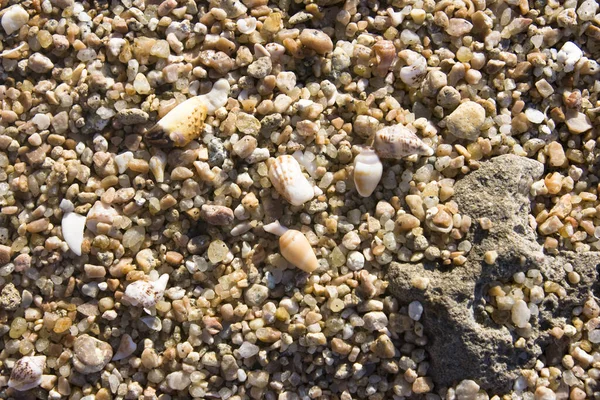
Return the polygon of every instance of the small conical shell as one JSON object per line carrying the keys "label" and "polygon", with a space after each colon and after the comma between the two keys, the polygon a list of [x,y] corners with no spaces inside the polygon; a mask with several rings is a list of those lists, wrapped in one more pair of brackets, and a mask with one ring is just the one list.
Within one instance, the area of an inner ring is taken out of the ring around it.
{"label": "small conical shell", "polygon": [[45,368],[46,360],[46,356],[28,356],[20,359],[16,362],[13,368],[8,382],[8,386],[18,391],[25,391],[38,386],[42,382],[43,369]]}
{"label": "small conical shell", "polygon": [[145,138],[152,145],[183,147],[200,136],[207,115],[212,115],[219,108],[226,104],[230,89],[229,83],[225,79],[221,79],[214,84],[212,89],[208,94],[196,96],[186,100],[175,107],[162,118],[150,129],[145,134]]}
{"label": "small conical shell", "polygon": [[169,277],[167,274],[163,274],[157,281],[153,282],[145,280],[138,280],[128,285],[122,297],[122,299],[132,306],[141,306],[146,309],[154,307],[159,300],[163,297]]}
{"label": "small conical shell", "polygon": [[364,148],[356,157],[354,163],[354,181],[356,189],[360,196],[365,197],[369,197],[375,190],[381,179],[383,170],[383,166],[375,151],[371,148]]}
{"label": "small conical shell", "polygon": [[274,187],[280,195],[284,197],[288,202],[295,206],[299,206],[310,200],[314,197],[314,191],[313,187],[302,173],[301,168],[297,160],[292,155],[284,155],[273,159],[269,159],[267,162],[269,169],[269,178]]}
{"label": "small conical shell", "polygon": [[283,257],[289,262],[298,268],[306,272],[311,273],[318,267],[318,262],[315,254],[307,238],[300,231],[289,229],[279,238],[280,251]]}
{"label": "small conical shell", "polygon": [[402,124],[392,126],[383,128],[375,133],[373,146],[380,158],[393,158],[398,159],[415,154],[429,156],[433,155],[433,150],[420,139],[410,130]]}

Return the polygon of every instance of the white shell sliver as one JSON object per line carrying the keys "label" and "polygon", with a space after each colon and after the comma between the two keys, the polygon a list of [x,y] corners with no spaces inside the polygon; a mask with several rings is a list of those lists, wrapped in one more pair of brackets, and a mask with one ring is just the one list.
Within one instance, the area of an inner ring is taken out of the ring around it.
{"label": "white shell sliver", "polygon": [[84,231],[86,223],[86,217],[74,212],[69,212],[64,214],[62,219],[61,226],[63,237],[69,248],[74,253],[80,257],[82,253],[82,246],[84,235]]}
{"label": "white shell sliver", "polygon": [[149,309],[155,306],[158,301],[163,297],[169,277],[169,274],[164,274],[156,281],[138,280],[128,285],[123,295],[122,299],[129,304],[133,306],[141,306],[145,309]]}

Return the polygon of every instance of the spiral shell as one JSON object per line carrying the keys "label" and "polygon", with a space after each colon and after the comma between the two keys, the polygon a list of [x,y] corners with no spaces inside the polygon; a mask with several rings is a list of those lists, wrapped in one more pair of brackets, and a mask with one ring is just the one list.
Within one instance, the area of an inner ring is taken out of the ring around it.
{"label": "spiral shell", "polygon": [[13,368],[8,382],[8,386],[18,391],[26,391],[38,386],[41,382],[44,368],[46,363],[46,356],[27,356],[18,360],[15,364]]}
{"label": "spiral shell", "polygon": [[393,158],[398,159],[415,154],[429,156],[433,155],[433,150],[428,146],[411,131],[402,124],[392,126],[383,128],[375,133],[373,146],[378,155],[383,158]]}
{"label": "spiral shell", "polygon": [[186,100],[175,107],[162,118],[150,129],[145,134],[145,138],[148,143],[159,146],[168,146],[183,147],[200,136],[207,115],[213,115],[216,110],[226,104],[230,89],[229,83],[225,79],[221,79],[214,84],[212,89],[208,94],[196,96]]}
{"label": "spiral shell", "polygon": [[279,243],[281,255],[289,262],[298,268],[306,272],[311,273],[318,267],[318,262],[315,254],[308,240],[304,234],[297,230],[289,229],[279,238]]}
{"label": "spiral shell", "polygon": [[284,155],[276,158],[272,158],[267,161],[269,169],[269,178],[274,187],[280,195],[284,197],[288,202],[295,206],[299,206],[310,200],[314,197],[314,190],[312,186],[303,174],[298,161],[292,156],[288,155]]}
{"label": "spiral shell", "polygon": [[128,285],[123,295],[122,299],[133,306],[141,306],[146,309],[154,307],[158,301],[162,298],[169,278],[169,274],[163,274],[158,280],[153,282],[145,280],[138,280]]}
{"label": "spiral shell", "polygon": [[365,197],[369,197],[375,190],[381,179],[383,170],[383,166],[375,151],[371,148],[363,148],[354,161],[354,181],[356,189],[360,196]]}

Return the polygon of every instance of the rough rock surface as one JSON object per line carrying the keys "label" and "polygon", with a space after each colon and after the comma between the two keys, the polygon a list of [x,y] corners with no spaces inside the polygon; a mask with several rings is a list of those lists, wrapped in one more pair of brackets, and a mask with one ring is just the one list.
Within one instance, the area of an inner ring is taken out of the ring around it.
{"label": "rough rock surface", "polygon": [[[531,183],[543,174],[543,165],[536,161],[512,155],[503,155],[483,164],[480,169],[470,174],[456,184],[454,199],[458,204],[460,213],[471,217],[474,222],[468,237],[473,245],[466,264],[446,270],[432,264],[408,264],[392,263],[388,271],[391,290],[404,305],[416,300],[425,306],[421,321],[430,340],[431,374],[437,386],[449,386],[465,379],[473,379],[485,389],[492,389],[497,392],[508,392],[521,367],[529,366],[546,346],[557,347],[566,346],[547,334],[547,329],[564,322],[574,306],[582,304],[589,295],[597,279],[597,267],[600,262],[600,253],[590,252],[583,254],[563,252],[555,256],[544,254],[535,232],[529,225],[530,202],[528,195]],[[515,339],[507,328],[494,323],[484,310],[483,297],[494,280],[507,280],[518,271],[526,271],[532,268],[540,269],[545,278],[559,283],[567,289],[568,296],[562,299],[549,295],[540,306],[540,316],[532,321],[533,333],[524,349],[514,348]],[[577,287],[567,284],[563,265],[569,261],[582,278]],[[431,284],[424,290],[416,289],[411,283],[416,276],[428,277]],[[495,250],[500,255],[494,265],[486,265],[482,259],[487,250]],[[489,231],[483,231],[476,221],[483,217],[489,218],[494,224]],[[547,360],[547,365],[560,364],[558,360]]]}

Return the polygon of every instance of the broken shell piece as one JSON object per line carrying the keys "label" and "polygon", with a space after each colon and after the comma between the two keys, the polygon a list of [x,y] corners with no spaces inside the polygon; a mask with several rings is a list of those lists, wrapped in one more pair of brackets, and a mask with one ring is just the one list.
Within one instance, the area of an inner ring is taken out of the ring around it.
{"label": "broken shell piece", "polygon": [[165,153],[161,151],[157,151],[150,159],[149,164],[149,168],[156,180],[156,182],[160,183],[164,182],[164,175],[167,162],[167,157]]}
{"label": "broken shell piece", "polygon": [[230,90],[230,86],[226,79],[220,79],[214,85],[211,91],[207,94],[193,97],[181,103],[171,110],[150,129],[145,134],[145,138],[152,145],[183,147],[200,136],[207,115],[213,115],[216,110],[226,104]]}
{"label": "broken shell piece", "polygon": [[401,68],[400,73],[400,79],[407,85],[411,87],[418,87],[427,74],[427,61],[423,56],[411,50],[403,50],[398,55],[408,65]]}
{"label": "broken shell piece", "polygon": [[438,207],[433,207],[427,210],[426,215],[426,226],[431,230],[436,232],[447,233],[451,231],[453,227],[453,218],[451,214],[445,207],[441,206],[436,206]]}
{"label": "broken shell piece", "polygon": [[62,219],[61,226],[63,237],[69,248],[74,253],[80,257],[82,253],[82,246],[84,235],[84,231],[86,223],[86,217],[73,212],[66,212]]}
{"label": "broken shell piece", "polygon": [[99,200],[97,200],[89,211],[87,215],[86,227],[96,234],[97,228],[98,223],[103,223],[107,224],[112,225],[115,219],[119,214],[116,209],[111,206],[106,204]]}
{"label": "broken shell piece", "polygon": [[375,190],[381,179],[383,170],[383,166],[375,151],[371,148],[363,148],[354,161],[354,182],[358,193],[363,197],[369,197]]}
{"label": "broken shell piece", "polygon": [[312,247],[303,233],[299,231],[285,228],[277,221],[263,226],[263,229],[267,232],[275,234],[280,236],[279,240],[280,252],[283,257],[289,262],[298,268],[306,272],[311,273],[318,267],[318,261]]}
{"label": "broken shell piece", "polygon": [[121,338],[120,344],[117,351],[111,360],[116,361],[124,359],[128,357],[136,351],[137,345],[129,334],[123,334]]}
{"label": "broken shell piece", "polygon": [[428,146],[410,130],[402,124],[386,127],[376,132],[375,134],[373,146],[378,155],[382,158],[393,158],[398,159],[415,154],[427,156],[433,155],[433,149]]}
{"label": "broken shell piece", "polygon": [[122,299],[133,306],[141,306],[145,309],[149,309],[155,306],[158,301],[163,297],[169,277],[169,274],[163,274],[158,280],[153,282],[145,280],[138,280],[128,285],[123,295]]}
{"label": "broken shell piece", "polygon": [[372,48],[375,55],[374,66],[374,71],[376,76],[382,77],[388,74],[389,69],[396,58],[396,49],[392,41],[386,40],[382,40],[375,43]]}
{"label": "broken shell piece", "polygon": [[46,360],[46,356],[27,356],[18,360],[14,365],[8,382],[8,386],[18,391],[26,391],[38,386],[42,382],[43,369],[45,368]]}
{"label": "broken shell piece", "polygon": [[272,158],[267,161],[269,178],[274,187],[280,195],[284,197],[288,202],[295,206],[301,206],[306,202],[311,200],[315,195],[313,187],[302,173],[299,163],[293,156],[287,155],[283,155],[274,159]]}

